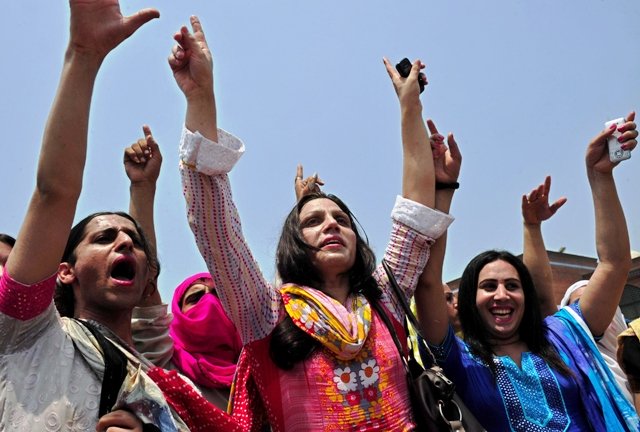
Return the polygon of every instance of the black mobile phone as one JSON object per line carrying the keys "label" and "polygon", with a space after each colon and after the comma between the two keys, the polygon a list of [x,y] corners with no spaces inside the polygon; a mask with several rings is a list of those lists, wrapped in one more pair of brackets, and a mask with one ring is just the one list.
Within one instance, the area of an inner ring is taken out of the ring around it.
{"label": "black mobile phone", "polygon": [[[409,76],[412,67],[412,63],[408,58],[404,58],[396,65],[396,69],[401,76],[405,78]],[[420,73],[418,79],[418,83],[420,87],[420,94],[424,91],[425,86],[427,82],[426,77],[423,73]]]}

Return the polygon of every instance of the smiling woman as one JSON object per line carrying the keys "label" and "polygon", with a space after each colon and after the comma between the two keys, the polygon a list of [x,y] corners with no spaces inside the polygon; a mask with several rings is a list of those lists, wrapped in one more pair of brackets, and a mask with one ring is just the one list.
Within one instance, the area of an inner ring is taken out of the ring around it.
{"label": "smiling woman", "polygon": [[[577,431],[637,431],[640,423],[634,408],[624,397],[595,345],[594,337],[600,336],[609,325],[621,296],[630,266],[629,242],[625,218],[617,194],[612,170],[618,164],[610,162],[606,141],[615,131],[609,128],[596,136],[587,147],[586,166],[595,210],[596,240],[599,262],[581,300],[543,319],[541,307],[549,302],[540,301],[530,272],[520,259],[508,252],[492,250],[480,253],[467,265],[460,280],[458,306],[463,338],[457,338],[445,319],[447,312],[441,281],[445,242],[438,242],[432,249],[432,256],[421,278],[416,293],[416,303],[424,332],[439,364],[456,386],[456,391],[486,430]],[[636,145],[637,132],[633,112],[620,128],[622,145],[631,151]],[[546,254],[539,230],[539,224],[535,242],[531,228],[525,227],[525,239]],[[451,203],[452,195],[439,190],[436,194],[437,207],[446,211]],[[544,297],[548,279],[537,273],[538,287]],[[529,257],[528,262],[541,273],[543,259]],[[523,197],[523,214],[527,225],[529,215]],[[548,180],[539,190],[548,190]]]}

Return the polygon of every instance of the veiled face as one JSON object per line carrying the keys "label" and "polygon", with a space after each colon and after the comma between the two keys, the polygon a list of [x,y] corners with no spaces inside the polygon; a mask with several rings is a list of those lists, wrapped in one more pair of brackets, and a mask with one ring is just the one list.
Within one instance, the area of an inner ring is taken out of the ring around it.
{"label": "veiled face", "polygon": [[181,300],[181,311],[184,313],[191,309],[206,295],[215,293],[215,287],[212,279],[208,278],[200,278],[192,283],[185,292]]}

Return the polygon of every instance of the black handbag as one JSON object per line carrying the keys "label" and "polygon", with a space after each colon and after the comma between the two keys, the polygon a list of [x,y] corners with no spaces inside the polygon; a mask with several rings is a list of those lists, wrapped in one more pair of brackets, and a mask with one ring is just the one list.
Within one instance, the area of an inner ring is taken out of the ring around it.
{"label": "black handbag", "polygon": [[419,337],[418,341],[429,355],[427,359],[422,360],[431,363],[423,368],[416,359],[411,345],[408,358],[404,354],[403,348],[393,325],[382,307],[378,303],[373,302],[375,309],[388,328],[402,359],[406,371],[411,402],[418,431],[433,432],[487,432],[455,393],[455,386],[445,375],[443,371],[437,364],[433,355],[427,345],[416,318],[398,285],[392,271],[387,262],[383,260],[382,264],[387,274],[392,290],[405,311],[406,317],[404,324],[407,331],[407,320],[411,323]]}

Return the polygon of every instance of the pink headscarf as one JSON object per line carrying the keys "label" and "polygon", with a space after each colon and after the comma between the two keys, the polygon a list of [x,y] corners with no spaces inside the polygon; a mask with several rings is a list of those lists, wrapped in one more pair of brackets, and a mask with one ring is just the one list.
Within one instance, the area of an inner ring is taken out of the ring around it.
{"label": "pink headscarf", "polygon": [[197,384],[210,388],[227,388],[231,385],[242,346],[241,339],[233,323],[226,314],[217,295],[205,294],[196,305],[185,313],[181,312],[180,301],[184,294],[191,285],[199,279],[204,278],[212,279],[210,273],[198,273],[184,280],[175,290],[172,302],[172,312],[174,316],[170,326],[170,334],[174,342],[173,362],[179,370]]}

